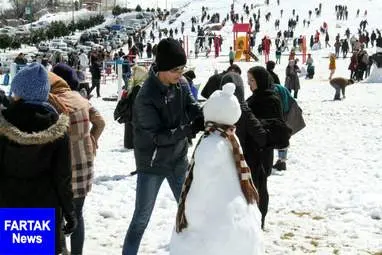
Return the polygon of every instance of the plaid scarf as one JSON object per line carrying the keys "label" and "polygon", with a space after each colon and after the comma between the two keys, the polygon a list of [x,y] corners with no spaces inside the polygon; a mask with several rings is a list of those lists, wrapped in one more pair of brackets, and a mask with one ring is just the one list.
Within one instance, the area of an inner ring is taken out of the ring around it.
{"label": "plaid scarf", "polygon": [[253,204],[259,201],[259,196],[256,188],[253,183],[251,175],[251,170],[247,165],[240,144],[237,139],[236,135],[232,133],[235,127],[227,125],[222,125],[212,122],[206,122],[205,133],[199,140],[196,146],[191,159],[188,170],[188,174],[185,181],[180,198],[176,219],[176,229],[177,233],[181,232],[185,228],[189,225],[188,224],[185,213],[185,202],[193,180],[193,170],[195,163],[194,156],[195,152],[201,141],[204,138],[216,131],[219,132],[222,137],[226,139],[231,143],[233,150],[233,154],[236,166],[240,184],[242,192],[246,199],[248,204]]}

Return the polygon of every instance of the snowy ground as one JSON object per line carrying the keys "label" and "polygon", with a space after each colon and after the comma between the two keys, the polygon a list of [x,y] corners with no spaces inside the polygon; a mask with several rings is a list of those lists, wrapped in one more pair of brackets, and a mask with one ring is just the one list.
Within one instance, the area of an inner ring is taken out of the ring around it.
{"label": "snowy ground", "polygon": [[[307,127],[291,139],[287,171],[273,174],[269,179],[270,204],[264,236],[267,254],[382,254],[382,165],[380,148],[382,148],[382,84],[372,84],[358,83],[347,88],[347,98],[342,101],[332,101],[335,92],[328,83],[328,53],[335,49],[324,49],[313,53],[317,73],[312,81],[301,79],[301,88],[298,101],[303,110]],[[127,177],[135,168],[133,151],[123,149],[123,126],[113,121],[113,113],[116,103],[95,98],[90,101],[101,111],[106,120],[107,126],[101,138],[96,163],[94,186],[86,201],[84,210],[86,227],[85,255],[121,254],[121,246],[134,210],[136,177]],[[369,26],[376,27],[380,25],[379,15],[382,8],[382,1],[347,0],[336,3],[330,0],[315,1],[281,0],[281,6],[277,7],[274,0],[269,7],[262,6],[261,31],[272,32],[271,37],[275,34],[273,28],[274,18],[278,17],[280,8],[284,9],[284,19],[281,23],[281,29],[285,29],[286,19],[291,16],[292,8],[296,8],[296,13],[300,15],[300,20],[307,17],[309,8],[314,11],[320,1],[324,4],[321,18],[314,19],[309,29],[304,30],[300,21],[296,34],[300,33],[309,37],[326,20],[329,25],[331,39],[340,31],[342,36],[348,25],[353,33],[363,17],[355,18],[356,9],[360,7],[361,13],[367,8]],[[166,182],[159,193],[155,209],[142,241],[139,254],[145,255],[160,254],[168,254],[168,245],[175,220],[176,204]],[[196,67],[197,83],[204,84],[215,69],[222,71],[228,67],[228,49],[232,41],[231,24],[223,29],[223,56],[218,58],[206,58],[190,59],[189,63]],[[194,1],[185,9],[185,13],[173,25],[178,27],[181,20],[186,21],[186,33],[190,33],[189,18],[194,15],[199,16],[203,5],[225,16],[229,9],[227,2],[206,1]],[[349,23],[335,21],[334,4],[347,4],[349,11]],[[337,70],[334,76],[348,76],[349,59],[337,59]],[[106,96],[115,94],[117,90],[117,82],[109,80],[101,89],[101,95]],[[246,83],[246,71],[252,66],[265,63],[261,58],[260,62],[239,62],[243,72],[243,78]],[[283,56],[281,64],[275,68],[283,82],[287,58]],[[269,9],[273,16],[270,24],[265,24],[264,15]],[[245,1],[237,0],[234,8],[240,12]],[[336,24],[343,24],[342,28],[334,28]],[[152,5],[156,7],[156,0],[150,0]],[[184,5],[187,0],[177,0]]]}

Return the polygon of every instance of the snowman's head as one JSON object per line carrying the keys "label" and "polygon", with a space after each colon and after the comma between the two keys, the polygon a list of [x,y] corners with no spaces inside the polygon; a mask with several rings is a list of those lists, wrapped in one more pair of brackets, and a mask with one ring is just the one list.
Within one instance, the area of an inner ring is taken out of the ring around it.
{"label": "snowman's head", "polygon": [[218,124],[230,125],[234,125],[239,119],[241,115],[241,110],[240,105],[234,93],[236,88],[235,84],[231,83],[228,83],[223,86],[222,90],[216,90],[209,98],[206,102],[203,108],[204,118],[206,122],[210,121],[214,122]]}

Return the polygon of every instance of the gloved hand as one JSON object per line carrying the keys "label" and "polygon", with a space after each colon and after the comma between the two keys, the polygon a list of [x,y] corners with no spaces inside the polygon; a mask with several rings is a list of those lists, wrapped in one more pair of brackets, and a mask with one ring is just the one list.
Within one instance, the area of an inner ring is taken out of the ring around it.
{"label": "gloved hand", "polygon": [[201,131],[203,131],[205,127],[204,124],[204,116],[202,115],[194,119],[190,126],[193,136],[194,135]]}
{"label": "gloved hand", "polygon": [[75,211],[73,211],[69,214],[65,214],[64,216],[64,220],[65,218],[66,223],[63,230],[65,235],[69,235],[73,233],[77,227],[78,223]]}

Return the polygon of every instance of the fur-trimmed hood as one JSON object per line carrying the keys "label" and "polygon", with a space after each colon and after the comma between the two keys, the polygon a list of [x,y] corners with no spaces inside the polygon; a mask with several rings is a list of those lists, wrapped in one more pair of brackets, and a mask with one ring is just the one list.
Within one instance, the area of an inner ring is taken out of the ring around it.
{"label": "fur-trimmed hood", "polygon": [[37,132],[30,133],[24,132],[19,129],[6,120],[0,112],[0,136],[4,136],[10,140],[19,144],[26,145],[33,145],[44,144],[52,142],[64,136],[68,129],[69,125],[69,118],[67,115],[61,114],[57,122],[48,128],[44,130]]}

